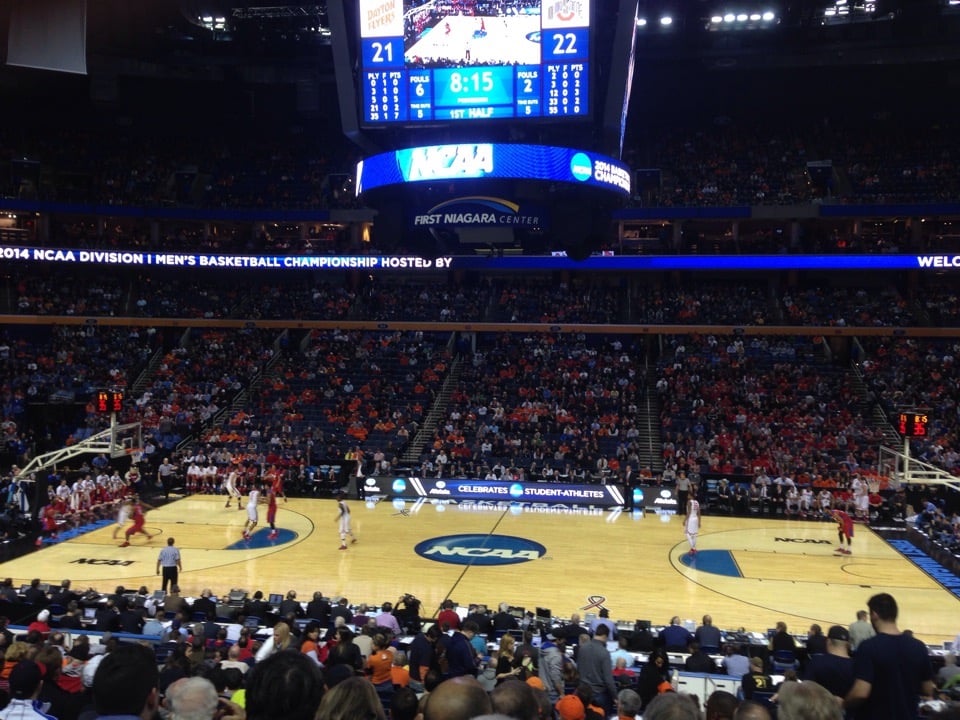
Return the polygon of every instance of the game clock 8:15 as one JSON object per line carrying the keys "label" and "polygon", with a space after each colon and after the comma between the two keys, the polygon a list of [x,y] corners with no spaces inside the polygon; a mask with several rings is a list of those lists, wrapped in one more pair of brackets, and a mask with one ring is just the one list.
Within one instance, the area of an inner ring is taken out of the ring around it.
{"label": "game clock 8:15", "polygon": [[480,68],[440,69],[434,70],[435,106],[440,107],[467,107],[485,105],[513,105],[513,67],[482,67]]}

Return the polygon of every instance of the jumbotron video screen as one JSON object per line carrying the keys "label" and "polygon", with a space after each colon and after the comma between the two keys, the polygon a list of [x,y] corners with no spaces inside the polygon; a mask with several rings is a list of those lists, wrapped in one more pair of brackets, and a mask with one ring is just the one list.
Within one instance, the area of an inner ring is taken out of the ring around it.
{"label": "jumbotron video screen", "polygon": [[590,74],[591,0],[358,0],[361,51],[360,55],[359,92],[363,122],[366,126],[487,120],[501,118],[586,118],[590,113]]}

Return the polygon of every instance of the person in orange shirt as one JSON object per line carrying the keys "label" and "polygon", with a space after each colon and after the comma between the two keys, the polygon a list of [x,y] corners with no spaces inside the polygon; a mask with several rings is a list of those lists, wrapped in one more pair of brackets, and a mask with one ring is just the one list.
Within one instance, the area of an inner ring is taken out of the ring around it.
{"label": "person in orange shirt", "polygon": [[372,649],[365,666],[366,671],[385,707],[389,707],[389,701],[393,693],[392,671],[394,656],[386,636],[381,633],[376,633],[372,640]]}
{"label": "person in orange shirt", "polygon": [[300,652],[311,658],[318,666],[321,665],[320,654],[320,638],[321,628],[319,623],[315,621],[309,621],[305,627],[303,633],[303,638],[300,649]]}
{"label": "person in orange shirt", "polygon": [[405,687],[409,686],[410,680],[410,674],[407,665],[407,656],[405,652],[401,651],[395,651],[393,659],[393,664],[391,668],[391,679],[394,687]]}

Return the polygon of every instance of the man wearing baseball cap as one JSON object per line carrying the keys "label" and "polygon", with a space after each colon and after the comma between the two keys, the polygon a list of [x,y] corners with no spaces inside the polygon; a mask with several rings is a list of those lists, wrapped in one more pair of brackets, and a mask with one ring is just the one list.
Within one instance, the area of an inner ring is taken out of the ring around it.
{"label": "man wearing baseball cap", "polygon": [[826,653],[811,655],[804,672],[803,680],[813,680],[821,685],[834,695],[839,697],[844,698],[853,684],[853,663],[849,653],[849,632],[844,626],[834,625],[829,630],[827,636]]}
{"label": "man wearing baseball cap", "polygon": [[743,676],[741,683],[744,699],[751,700],[755,691],[766,692],[773,692],[774,688],[774,683],[772,678],[764,669],[764,662],[761,657],[755,656],[750,658],[750,672]]}
{"label": "man wearing baseball cap", "polygon": [[42,667],[33,661],[24,659],[18,662],[11,672],[9,677],[10,703],[0,713],[0,720],[56,720],[53,716],[45,714],[40,703],[36,700],[41,689],[43,678]]}
{"label": "man wearing baseball cap", "polygon": [[585,720],[585,709],[583,704],[579,697],[571,694],[562,696],[555,704],[555,708],[559,716],[560,720]]}

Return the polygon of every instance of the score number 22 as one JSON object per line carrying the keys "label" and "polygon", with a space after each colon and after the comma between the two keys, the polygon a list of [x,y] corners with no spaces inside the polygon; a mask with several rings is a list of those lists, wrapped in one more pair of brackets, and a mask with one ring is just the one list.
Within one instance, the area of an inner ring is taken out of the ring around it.
{"label": "score number 22", "polygon": [[578,53],[577,42],[577,38],[576,34],[571,32],[563,33],[552,33],[553,47],[553,56],[575,55]]}

